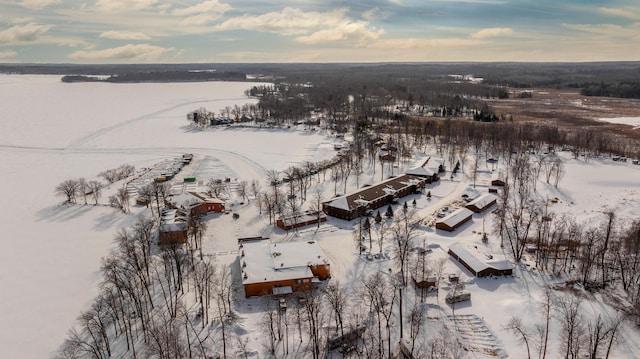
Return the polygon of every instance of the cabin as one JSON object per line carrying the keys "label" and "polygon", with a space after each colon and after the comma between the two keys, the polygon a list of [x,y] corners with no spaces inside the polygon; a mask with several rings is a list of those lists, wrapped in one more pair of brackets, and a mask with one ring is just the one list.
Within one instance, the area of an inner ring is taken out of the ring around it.
{"label": "cabin", "polygon": [[[471,249],[459,242],[450,245],[447,253],[455,259],[473,275],[477,277],[498,276],[512,275],[514,267],[513,263],[505,259],[503,260],[494,260],[492,255],[487,256]],[[479,255],[485,256],[487,260],[480,259]]]}
{"label": "cabin", "polygon": [[277,227],[287,231],[292,229],[319,223],[326,222],[327,220],[326,214],[322,212],[312,211],[306,211],[297,215],[293,215],[277,219],[276,224]]}
{"label": "cabin", "polygon": [[164,208],[160,210],[161,212],[160,223],[158,229],[159,233],[158,238],[158,243],[161,245],[168,245],[183,244],[187,242],[187,228],[189,216],[189,212],[182,209]]}
{"label": "cabin", "polygon": [[184,192],[179,194],[168,196],[165,200],[165,205],[170,208],[177,208],[189,210],[190,214],[201,213],[207,214],[212,213],[219,213],[225,211],[225,202],[217,198],[209,196],[208,194],[201,192]]}
{"label": "cabin", "polygon": [[412,276],[412,279],[416,288],[421,289],[427,289],[433,287],[437,287],[438,283],[437,277],[433,276],[427,277],[420,280]]}
{"label": "cabin", "polygon": [[284,295],[299,291],[310,290],[314,284],[331,277],[329,260],[316,241],[300,241],[273,243],[268,238],[256,237],[238,239],[238,261],[240,266],[241,278],[246,297],[269,295]]}
{"label": "cabin", "polygon": [[485,211],[487,209],[496,204],[497,198],[496,194],[489,193],[485,193],[471,201],[466,205],[466,208],[476,213],[480,213]]}
{"label": "cabin", "polygon": [[378,154],[378,155],[380,161],[385,161],[392,162],[396,160],[396,156],[395,156],[394,152],[386,150],[380,150]]}
{"label": "cabin", "polygon": [[471,220],[473,213],[472,211],[466,208],[459,208],[443,218],[437,221],[436,222],[436,229],[444,230],[450,232],[454,231],[465,223]]}
{"label": "cabin", "polygon": [[349,220],[362,216],[369,210],[374,210],[390,203],[395,199],[404,197],[425,187],[426,179],[421,177],[406,174],[386,180],[375,185],[362,188],[347,195],[337,197],[322,204],[323,212],[334,217]]}

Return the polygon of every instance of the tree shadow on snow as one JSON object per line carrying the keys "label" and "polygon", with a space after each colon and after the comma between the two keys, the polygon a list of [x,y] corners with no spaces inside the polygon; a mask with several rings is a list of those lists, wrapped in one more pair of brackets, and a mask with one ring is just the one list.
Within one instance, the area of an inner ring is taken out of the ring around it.
{"label": "tree shadow on snow", "polygon": [[[112,228],[117,224],[123,220],[123,218],[129,218],[129,216],[118,210],[114,209],[112,211],[96,218],[96,222],[94,228],[99,231],[103,231]],[[125,227],[122,224],[117,227]]]}
{"label": "tree shadow on snow", "polygon": [[516,282],[514,276],[488,276],[490,277],[476,278],[474,283],[480,288],[487,291],[496,291],[501,285],[508,284],[513,284]]}
{"label": "tree shadow on snow", "polygon": [[57,222],[65,222],[73,219],[78,218],[90,211],[94,207],[90,205],[85,205],[69,204],[65,203],[60,205],[55,205],[43,208],[36,212],[36,216],[38,217],[38,221]]}

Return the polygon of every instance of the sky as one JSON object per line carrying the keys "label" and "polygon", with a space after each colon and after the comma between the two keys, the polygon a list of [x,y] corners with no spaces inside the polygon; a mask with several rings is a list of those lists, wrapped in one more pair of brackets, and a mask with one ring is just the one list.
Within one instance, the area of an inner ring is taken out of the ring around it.
{"label": "sky", "polygon": [[158,63],[375,62],[486,61],[640,61],[640,3],[636,0],[354,0],[291,0],[283,1],[247,0],[86,0],[2,0],[0,4],[0,63]]}

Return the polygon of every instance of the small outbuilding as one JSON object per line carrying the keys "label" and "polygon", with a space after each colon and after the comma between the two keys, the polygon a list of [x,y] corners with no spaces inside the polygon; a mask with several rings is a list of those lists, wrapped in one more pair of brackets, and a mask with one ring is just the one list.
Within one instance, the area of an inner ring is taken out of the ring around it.
{"label": "small outbuilding", "polygon": [[277,219],[276,224],[277,227],[287,231],[296,228],[319,223],[326,222],[327,218],[323,212],[314,211],[316,212],[309,211],[305,211],[305,212],[295,215],[284,217]]}
{"label": "small outbuilding", "polygon": [[447,231],[452,232],[456,229],[461,226],[468,221],[470,221],[473,215],[472,211],[466,208],[459,208],[448,215],[441,219],[436,222],[436,229],[439,229]]}

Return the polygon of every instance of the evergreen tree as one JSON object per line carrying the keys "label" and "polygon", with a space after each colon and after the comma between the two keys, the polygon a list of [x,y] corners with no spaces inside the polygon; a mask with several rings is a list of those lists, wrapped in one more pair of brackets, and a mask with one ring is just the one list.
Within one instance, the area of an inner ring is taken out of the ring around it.
{"label": "evergreen tree", "polygon": [[388,218],[392,218],[394,214],[393,211],[392,206],[389,204],[386,211],[385,216]]}
{"label": "evergreen tree", "polygon": [[380,223],[382,222],[382,218],[379,210],[378,210],[376,215],[375,217],[375,221],[376,223]]}

